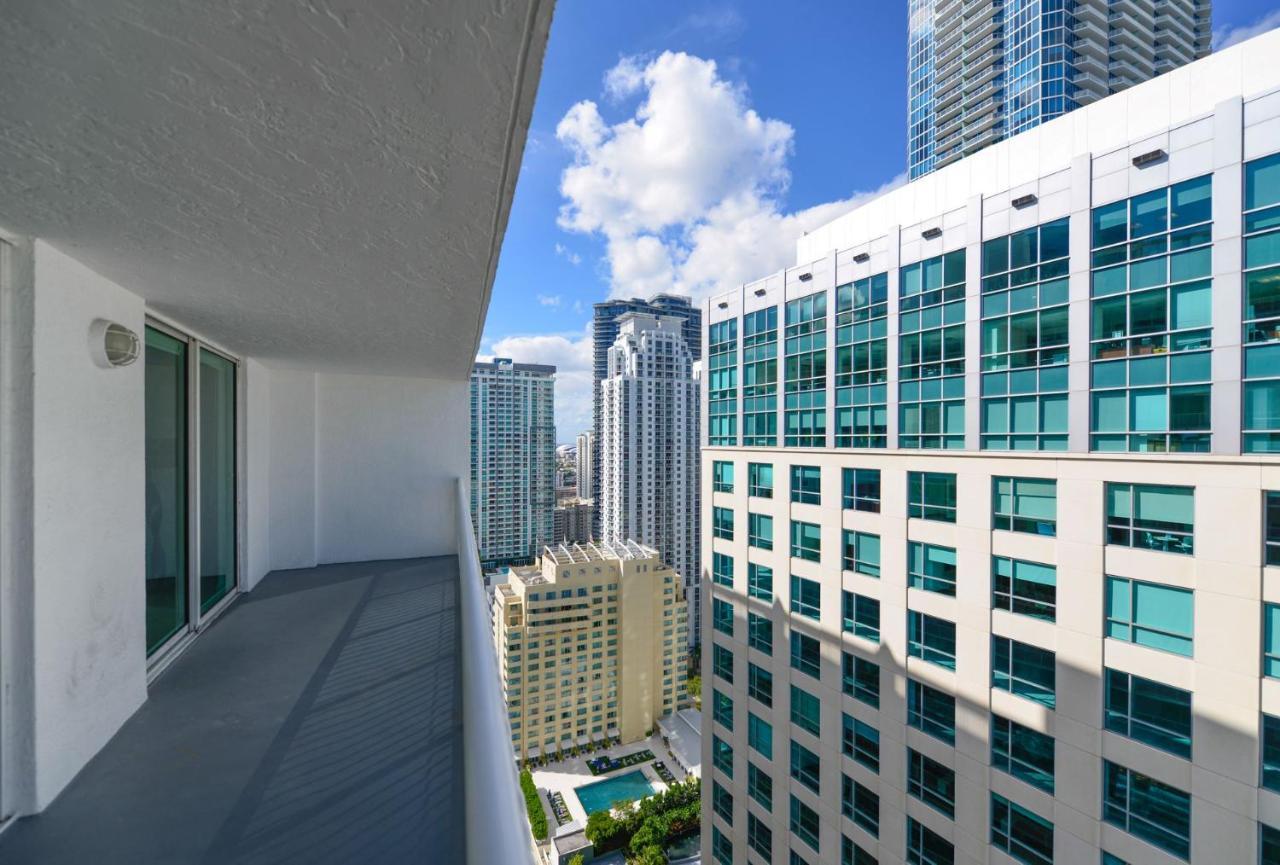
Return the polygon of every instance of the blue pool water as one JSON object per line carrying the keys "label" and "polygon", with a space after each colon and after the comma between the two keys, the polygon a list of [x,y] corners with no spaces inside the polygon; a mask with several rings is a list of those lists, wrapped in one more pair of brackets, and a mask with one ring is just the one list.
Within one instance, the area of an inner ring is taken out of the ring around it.
{"label": "blue pool water", "polygon": [[610,809],[618,801],[634,801],[654,794],[653,785],[646,779],[642,771],[635,770],[620,775],[577,788],[575,792],[585,811],[589,815],[598,811]]}

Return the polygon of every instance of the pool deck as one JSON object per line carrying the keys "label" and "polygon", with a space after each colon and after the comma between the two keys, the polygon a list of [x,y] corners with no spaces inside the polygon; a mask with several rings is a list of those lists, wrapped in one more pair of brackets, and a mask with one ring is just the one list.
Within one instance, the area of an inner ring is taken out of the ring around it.
{"label": "pool deck", "polygon": [[[586,824],[587,814],[573,791],[577,788],[633,771],[639,770],[658,792],[664,791],[668,788],[653,769],[654,762],[662,761],[679,781],[687,776],[680,765],[673,759],[664,746],[660,735],[656,733],[647,739],[622,745],[617,745],[582,756],[569,758],[560,762],[532,770],[532,775],[535,785],[549,792],[560,792],[573,820]],[[654,760],[599,775],[592,775],[587,766],[587,760],[606,755],[617,758],[648,748],[655,756]],[[547,818],[553,833],[556,822],[553,814],[548,808]]]}

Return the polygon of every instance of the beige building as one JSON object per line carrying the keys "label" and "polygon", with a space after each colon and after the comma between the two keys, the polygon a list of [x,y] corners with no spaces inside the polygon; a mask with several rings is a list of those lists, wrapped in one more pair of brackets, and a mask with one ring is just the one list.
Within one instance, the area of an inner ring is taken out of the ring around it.
{"label": "beige building", "polygon": [[658,718],[686,705],[687,615],[681,578],[650,548],[628,541],[616,544],[592,543],[546,547],[538,566],[510,568],[506,582],[496,586],[493,611],[494,633],[511,724],[513,749],[521,760],[608,738],[619,738],[624,742],[642,739],[655,728]]}

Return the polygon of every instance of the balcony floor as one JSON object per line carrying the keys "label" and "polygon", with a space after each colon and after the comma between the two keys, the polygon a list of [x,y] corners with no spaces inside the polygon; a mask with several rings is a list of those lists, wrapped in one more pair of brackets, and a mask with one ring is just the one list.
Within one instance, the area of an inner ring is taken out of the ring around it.
{"label": "balcony floor", "polygon": [[459,596],[457,559],[450,557],[337,565],[270,573],[252,593],[243,596],[151,686],[149,699],[48,809],[13,826],[0,838],[0,860],[7,865],[226,863],[458,863],[464,860]]}

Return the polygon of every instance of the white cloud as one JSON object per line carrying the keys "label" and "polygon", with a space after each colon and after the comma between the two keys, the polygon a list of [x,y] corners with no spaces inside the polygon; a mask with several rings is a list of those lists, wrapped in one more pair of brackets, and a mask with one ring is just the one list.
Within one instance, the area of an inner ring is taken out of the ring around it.
{"label": "white cloud", "polygon": [[589,324],[583,333],[508,336],[492,342],[487,353],[478,356],[476,360],[487,361],[495,357],[507,357],[521,363],[551,364],[557,368],[555,390],[555,410],[557,429],[557,441],[572,441],[578,432],[590,428],[592,423],[592,347],[591,328]]}
{"label": "white cloud", "polygon": [[676,36],[688,32],[696,32],[705,37],[721,41],[729,41],[739,37],[746,28],[746,21],[738,10],[732,5],[725,4],[716,6],[710,6],[689,14],[674,27],[669,35]]}
{"label": "white cloud", "polygon": [[625,58],[605,75],[606,93],[642,92],[633,116],[611,125],[605,122],[596,103],[586,99],[572,107],[557,126],[557,138],[570,149],[574,161],[562,174],[560,224],[565,230],[603,236],[612,296],[647,296],[659,290],[704,297],[792,265],[796,238],[855,206],[859,201],[902,182],[898,177],[874,193],[864,193],[792,213],[783,212],[781,201],[791,179],[787,165],[795,131],[783,121],[763,118],[750,106],[745,88],[720,77],[715,62],[682,53],[666,52],[642,64],[637,58]]}
{"label": "white cloud", "polygon": [[580,264],[582,260],[581,256],[560,243],[556,243],[554,248],[557,255],[566,259],[572,265],[576,266]]}
{"label": "white cloud", "polygon": [[1280,26],[1280,9],[1267,12],[1251,24],[1218,28],[1213,31],[1212,46],[1215,51],[1224,49],[1262,34]]}
{"label": "white cloud", "polygon": [[561,305],[562,299],[560,295],[549,296],[541,294],[536,295],[537,302],[541,305],[551,307],[558,307]]}

